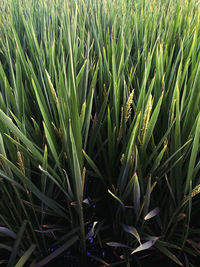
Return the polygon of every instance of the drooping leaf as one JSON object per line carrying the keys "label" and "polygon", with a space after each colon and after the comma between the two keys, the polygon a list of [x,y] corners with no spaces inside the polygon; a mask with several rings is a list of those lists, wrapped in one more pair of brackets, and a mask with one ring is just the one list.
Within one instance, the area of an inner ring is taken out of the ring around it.
{"label": "drooping leaf", "polygon": [[173,253],[170,252],[166,247],[159,245],[155,247],[157,248],[164,254],[177,264],[180,266],[184,266]]}
{"label": "drooping leaf", "polygon": [[16,234],[12,231],[9,229],[5,227],[0,227],[0,233],[2,233],[13,238],[14,239],[16,239]]}
{"label": "drooping leaf", "polygon": [[137,239],[141,246],[141,244],[140,237],[135,227],[130,226],[122,224],[124,230],[129,233],[131,234]]}
{"label": "drooping leaf", "polygon": [[155,240],[152,240],[148,241],[142,244],[141,245],[131,252],[131,255],[138,252],[149,249],[150,248],[154,245],[156,241]]}
{"label": "drooping leaf", "polygon": [[148,220],[156,216],[159,212],[160,211],[159,208],[156,208],[154,209],[147,214],[144,218],[144,220]]}
{"label": "drooping leaf", "polygon": [[125,211],[125,207],[123,202],[109,189],[108,188],[108,193],[115,199],[118,201],[123,210],[124,211]]}

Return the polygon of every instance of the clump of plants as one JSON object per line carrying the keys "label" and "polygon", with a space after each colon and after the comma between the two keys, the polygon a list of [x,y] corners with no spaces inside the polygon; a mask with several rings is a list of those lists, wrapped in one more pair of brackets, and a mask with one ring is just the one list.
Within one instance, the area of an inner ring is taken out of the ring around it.
{"label": "clump of plants", "polygon": [[8,266],[70,266],[146,266],[155,265],[162,261],[169,266],[198,266],[200,249],[199,200],[200,186],[200,45],[200,13],[198,1],[178,0],[131,1],[125,0],[69,0],[5,0],[0,3],[0,220],[0,264]]}

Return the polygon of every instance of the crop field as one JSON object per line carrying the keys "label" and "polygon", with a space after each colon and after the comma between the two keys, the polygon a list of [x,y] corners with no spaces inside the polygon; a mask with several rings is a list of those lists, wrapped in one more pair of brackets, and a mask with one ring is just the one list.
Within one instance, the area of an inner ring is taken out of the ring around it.
{"label": "crop field", "polygon": [[194,0],[7,0],[0,0],[0,266],[17,267],[65,266],[70,267],[111,266],[127,267],[172,266],[200,267],[200,88],[200,2]]}

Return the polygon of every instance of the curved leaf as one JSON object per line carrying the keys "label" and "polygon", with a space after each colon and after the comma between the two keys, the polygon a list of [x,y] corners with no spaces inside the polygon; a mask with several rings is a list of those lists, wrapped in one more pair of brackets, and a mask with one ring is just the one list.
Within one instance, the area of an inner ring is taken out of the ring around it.
{"label": "curved leaf", "polygon": [[138,247],[134,250],[132,251],[131,255],[138,252],[145,250],[150,248],[155,244],[156,240],[152,240],[148,241],[144,243]]}
{"label": "curved leaf", "polygon": [[140,244],[141,245],[142,245],[140,239],[140,237],[135,227],[130,226],[122,224],[124,230],[129,233],[133,235],[138,241]]}
{"label": "curved leaf", "polygon": [[148,220],[156,216],[159,212],[160,211],[159,208],[156,208],[154,209],[147,214],[144,218],[144,220]]}

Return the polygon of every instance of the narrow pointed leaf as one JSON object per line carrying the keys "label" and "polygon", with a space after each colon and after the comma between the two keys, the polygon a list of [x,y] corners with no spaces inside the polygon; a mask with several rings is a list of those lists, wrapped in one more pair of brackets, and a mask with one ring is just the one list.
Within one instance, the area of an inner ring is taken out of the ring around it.
{"label": "narrow pointed leaf", "polygon": [[144,218],[144,220],[148,220],[156,216],[159,212],[160,211],[159,208],[156,208],[154,209],[147,214]]}
{"label": "narrow pointed leaf", "polygon": [[144,243],[138,247],[134,250],[132,251],[131,255],[138,252],[149,249],[150,248],[154,245],[156,241],[155,240],[151,240],[149,241],[148,241]]}
{"label": "narrow pointed leaf", "polygon": [[133,235],[138,241],[140,244],[141,245],[140,237],[135,227],[130,226],[126,225],[122,224],[124,225],[122,225],[124,230],[129,233]]}
{"label": "narrow pointed leaf", "polygon": [[36,247],[36,245],[32,244],[30,247],[23,255],[20,259],[15,266],[16,267],[20,267],[24,266],[24,265],[27,261],[35,249]]}
{"label": "narrow pointed leaf", "polygon": [[14,239],[16,239],[16,234],[12,231],[9,229],[5,227],[0,227],[0,233],[2,233],[13,238]]}

